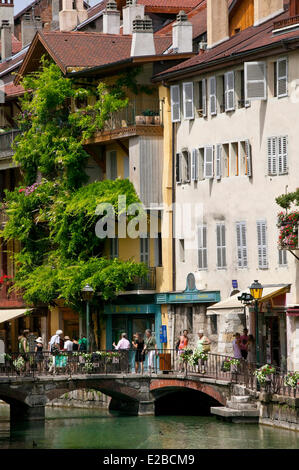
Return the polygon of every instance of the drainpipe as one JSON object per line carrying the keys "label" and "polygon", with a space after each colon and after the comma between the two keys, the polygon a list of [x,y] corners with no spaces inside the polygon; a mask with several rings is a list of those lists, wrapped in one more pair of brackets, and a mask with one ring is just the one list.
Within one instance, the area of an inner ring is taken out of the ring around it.
{"label": "drainpipe", "polygon": [[173,282],[173,291],[176,291],[176,260],[175,227],[175,213],[174,209],[176,200],[175,187],[175,123],[172,123],[172,202],[173,206],[172,217],[172,237],[173,241],[172,248],[172,260]]}

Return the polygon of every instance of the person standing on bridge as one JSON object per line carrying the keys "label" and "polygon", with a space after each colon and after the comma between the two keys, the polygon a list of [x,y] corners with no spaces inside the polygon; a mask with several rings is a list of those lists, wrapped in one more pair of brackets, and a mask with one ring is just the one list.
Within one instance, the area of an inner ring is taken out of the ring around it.
{"label": "person standing on bridge", "polygon": [[60,349],[60,337],[63,333],[63,331],[61,330],[57,330],[55,334],[55,335],[52,336],[49,343],[49,349],[53,356],[52,359],[52,365],[50,366],[49,373],[51,373],[54,371],[55,374],[56,372],[56,357],[59,353]]}
{"label": "person standing on bridge", "polygon": [[179,338],[178,352],[179,364],[180,372],[183,372],[184,370],[184,362],[180,361],[180,357],[181,355],[187,348],[189,340],[188,335],[188,330],[184,330],[182,335]]}
{"label": "person standing on bridge", "polygon": [[127,332],[126,334],[125,332],[121,334],[121,339],[118,341],[117,346],[115,342],[113,342],[113,345],[115,349],[120,351],[120,367],[121,371],[129,372],[129,351],[131,346],[130,342],[127,338]]}
{"label": "person standing on bridge", "polygon": [[[198,338],[199,338],[197,343],[196,350],[201,353],[208,353],[210,350],[210,346],[211,342],[209,338],[205,335],[203,331],[199,331],[198,334]],[[200,359],[199,364],[199,371],[200,373],[205,374],[207,369],[206,365],[207,361],[204,359]]]}
{"label": "person standing on bridge", "polygon": [[143,374],[144,370],[144,364],[145,356],[143,351],[144,349],[144,341],[141,334],[136,332],[134,341],[132,343],[133,347],[135,350],[135,373],[137,374],[139,369],[139,365],[140,363],[141,370],[141,374]]}
{"label": "person standing on bridge", "polygon": [[156,340],[154,336],[152,336],[152,331],[148,328],[145,332],[145,337],[146,335],[145,342],[143,352],[148,354],[148,365],[149,373],[151,373],[153,368],[154,368],[154,360],[157,350],[157,345]]}

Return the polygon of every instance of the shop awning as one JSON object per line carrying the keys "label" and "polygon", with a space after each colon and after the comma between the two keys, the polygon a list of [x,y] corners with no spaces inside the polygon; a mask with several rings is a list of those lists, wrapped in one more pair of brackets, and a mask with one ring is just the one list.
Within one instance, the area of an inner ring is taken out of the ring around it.
{"label": "shop awning", "polygon": [[[232,314],[244,314],[244,305],[237,299],[244,293],[250,293],[249,288],[244,290],[239,293],[225,299],[207,308],[207,315]],[[273,297],[284,293],[289,291],[290,285],[284,285],[275,285],[264,286],[263,292],[263,296],[261,302],[265,301]]]}
{"label": "shop awning", "polygon": [[0,323],[6,322],[19,317],[25,314],[25,312],[31,309],[22,308],[24,309],[0,309]]}

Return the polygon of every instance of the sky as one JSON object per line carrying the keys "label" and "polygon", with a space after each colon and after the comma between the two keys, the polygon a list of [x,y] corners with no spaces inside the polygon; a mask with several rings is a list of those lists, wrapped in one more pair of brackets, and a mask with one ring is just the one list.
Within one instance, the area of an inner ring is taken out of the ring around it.
{"label": "sky", "polygon": [[[14,14],[16,14],[31,3],[34,1],[32,0],[14,0],[14,6],[15,6],[14,10]],[[100,0],[90,0],[89,2],[90,6],[92,6],[97,3],[99,3]]]}

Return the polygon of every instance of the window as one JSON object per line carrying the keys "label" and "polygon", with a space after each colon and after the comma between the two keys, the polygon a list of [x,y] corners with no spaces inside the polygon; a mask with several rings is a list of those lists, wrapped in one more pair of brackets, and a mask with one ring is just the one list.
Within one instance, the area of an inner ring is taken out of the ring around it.
{"label": "window", "polygon": [[206,146],[204,150],[204,178],[208,179],[212,179],[214,176],[214,147],[212,146]]}
{"label": "window", "polygon": [[239,143],[239,173],[240,175],[244,175],[251,176],[252,174],[251,152],[251,147],[248,139]]}
{"label": "window", "polygon": [[183,153],[178,153],[176,156],[176,182],[179,183],[188,183],[190,182],[191,174],[191,156],[189,151],[185,150],[181,152]]}
{"label": "window", "polygon": [[128,156],[124,156],[124,161],[123,159],[124,165],[124,177],[125,179],[129,179],[129,158]]}
{"label": "window", "polygon": [[199,270],[202,270],[207,269],[207,227],[205,226],[199,226],[198,229],[198,266]]}
{"label": "window", "polygon": [[187,307],[186,310],[186,329],[189,331],[187,332],[192,332],[193,330],[193,308],[191,307]]}
{"label": "window", "polygon": [[171,116],[172,122],[178,122],[181,120],[180,115],[180,86],[178,85],[173,85],[175,86],[171,86],[170,90],[171,96]]}
{"label": "window", "polygon": [[161,267],[162,265],[162,239],[160,231],[158,234],[158,237],[154,239],[155,247],[155,266],[157,267]]}
{"label": "window", "polygon": [[197,149],[193,149],[192,152],[192,166],[191,177],[192,181],[197,181],[198,179],[198,151]]}
{"label": "window", "polygon": [[245,70],[245,101],[250,100],[266,100],[267,98],[266,62],[248,62],[244,64]]}
{"label": "window", "polygon": [[183,92],[184,112],[184,119],[189,120],[194,119],[194,115],[193,96],[193,82],[189,82],[187,83],[183,83]]}
{"label": "window", "polygon": [[117,152],[115,151],[111,151],[107,153],[106,160],[106,169],[107,179],[114,180],[117,178]]}
{"label": "window", "polygon": [[237,245],[237,253],[238,267],[241,268],[245,268],[248,266],[247,249],[247,242],[246,223],[244,222],[238,222],[236,223]]}
{"label": "window", "polygon": [[140,238],[140,262],[142,262],[148,265],[149,265],[149,238]]}
{"label": "window", "polygon": [[227,177],[231,176],[230,175],[229,152],[229,144],[224,144],[222,147],[222,176]]}
{"label": "window", "polygon": [[275,76],[276,80],[276,92],[275,97],[276,95],[279,99],[280,98],[288,96],[288,62],[286,58],[280,58],[276,63],[276,72]]}
{"label": "window", "polygon": [[250,107],[250,101],[245,101],[245,89],[244,70],[242,70],[238,72],[236,78],[237,84],[235,84],[235,88],[237,88],[238,100],[238,106],[239,108]]}
{"label": "window", "polygon": [[234,73],[232,70],[231,72],[227,72],[224,76],[224,83],[225,103],[225,110],[226,112],[235,110],[235,86]]}
{"label": "window", "polygon": [[267,228],[266,221],[257,221],[257,230],[258,252],[258,265],[259,269],[267,269],[268,267],[268,260],[267,239],[267,232],[266,234]]}
{"label": "window", "polygon": [[278,250],[278,262],[279,266],[286,266],[288,265],[287,256],[287,250]]}
{"label": "window", "polygon": [[201,118],[202,117],[206,117],[207,115],[207,94],[206,90],[207,86],[207,82],[206,79],[204,79],[200,81],[198,85],[199,97],[199,107],[198,112]]}
{"label": "window", "polygon": [[217,104],[219,107],[220,113],[224,113],[225,111],[225,76],[223,75],[219,75],[221,76],[217,76],[216,81],[216,86]]}
{"label": "window", "polygon": [[218,333],[217,322],[217,314],[213,314],[215,315],[209,315],[210,323],[211,334],[213,335]]}
{"label": "window", "polygon": [[217,251],[217,268],[225,268],[227,264],[226,263],[226,235],[225,224],[223,223],[218,223],[216,226],[216,231]]}
{"label": "window", "polygon": [[182,155],[179,153],[177,153],[176,156],[176,181],[177,183],[181,183],[182,182],[181,167],[181,161]]}
{"label": "window", "polygon": [[267,147],[268,155],[268,175],[280,175],[288,173],[288,136],[281,136],[279,137],[274,137],[268,138],[268,149]]}
{"label": "window", "polygon": [[210,97],[210,114],[213,115],[217,115],[217,107],[216,88],[216,77],[214,76],[209,79]]}
{"label": "window", "polygon": [[216,147],[216,177],[218,180],[221,179],[222,173],[222,145],[220,144],[219,143]]}
{"label": "window", "polygon": [[181,263],[185,262],[185,252],[184,239],[180,239],[179,242],[179,257]]}
{"label": "window", "polygon": [[232,142],[230,148],[230,176],[238,176],[239,174],[239,147],[238,142]]}
{"label": "window", "polygon": [[111,259],[118,258],[119,256],[119,241],[117,237],[110,239],[110,257]]}

